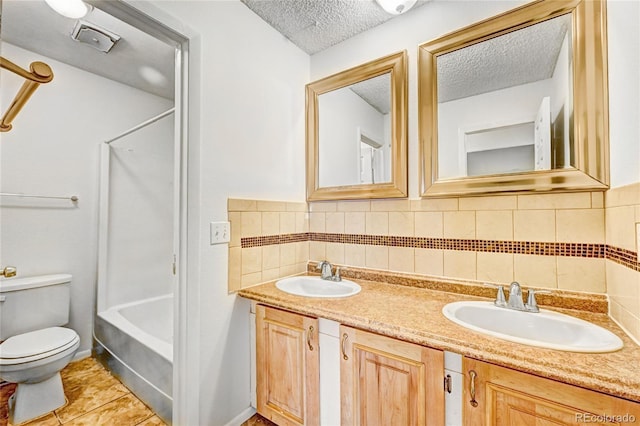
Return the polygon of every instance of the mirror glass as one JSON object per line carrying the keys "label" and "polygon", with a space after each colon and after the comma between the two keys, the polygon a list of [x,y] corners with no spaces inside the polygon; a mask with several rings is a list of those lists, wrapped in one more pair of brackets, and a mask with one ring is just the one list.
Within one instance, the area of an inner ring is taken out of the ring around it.
{"label": "mirror glass", "polygon": [[443,179],[572,167],[571,157],[573,133],[570,125],[572,113],[572,86],[571,15],[567,14],[442,55],[437,58],[438,106],[438,179]]}
{"label": "mirror glass", "polygon": [[402,51],[364,64],[330,76],[307,85],[307,200],[326,200],[407,197],[407,101],[406,52]]}
{"label": "mirror glass", "polygon": [[391,158],[390,154],[391,140],[391,81],[390,72],[323,94],[318,97],[319,139],[319,187],[385,183],[391,182]]}
{"label": "mirror glass", "polygon": [[422,151],[421,172],[421,196],[437,197],[511,192],[519,193],[547,191],[606,190],[609,181],[606,34],[606,0],[576,0],[568,1],[540,0],[443,36],[419,46],[419,128]]}

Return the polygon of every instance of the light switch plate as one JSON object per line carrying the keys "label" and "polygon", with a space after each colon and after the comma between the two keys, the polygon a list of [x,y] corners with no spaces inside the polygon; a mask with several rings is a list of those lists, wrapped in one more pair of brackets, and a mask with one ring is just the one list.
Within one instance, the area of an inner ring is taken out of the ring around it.
{"label": "light switch plate", "polygon": [[637,259],[639,263],[640,261],[640,223],[637,223],[635,224],[636,228],[636,245]]}
{"label": "light switch plate", "polygon": [[228,243],[230,240],[230,222],[210,222],[210,245]]}

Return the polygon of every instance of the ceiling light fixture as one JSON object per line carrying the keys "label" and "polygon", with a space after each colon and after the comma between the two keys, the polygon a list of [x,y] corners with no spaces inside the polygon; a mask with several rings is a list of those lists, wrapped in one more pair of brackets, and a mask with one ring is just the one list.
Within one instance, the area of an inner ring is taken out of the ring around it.
{"label": "ceiling light fixture", "polygon": [[91,6],[87,5],[83,0],[44,0],[53,10],[62,15],[66,17],[74,19],[78,19],[83,17],[91,10]]}
{"label": "ceiling light fixture", "polygon": [[417,0],[375,0],[387,13],[394,15],[398,15],[404,13],[410,9],[414,6]]}

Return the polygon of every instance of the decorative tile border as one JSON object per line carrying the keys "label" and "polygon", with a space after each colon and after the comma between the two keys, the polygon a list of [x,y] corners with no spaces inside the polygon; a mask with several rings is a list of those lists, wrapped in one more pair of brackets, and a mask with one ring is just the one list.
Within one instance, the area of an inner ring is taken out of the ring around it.
{"label": "decorative tile border", "polygon": [[241,247],[246,248],[309,241],[348,244],[370,245],[448,250],[534,255],[593,258],[601,258],[608,259],[636,271],[640,271],[640,265],[636,252],[603,244],[587,243],[512,241],[461,239],[414,237],[350,234],[324,233],[309,232],[303,233],[272,235],[256,237],[241,237]]}
{"label": "decorative tile border", "polygon": [[604,245],[587,243],[563,243],[541,242],[462,239],[415,237],[381,236],[373,235],[342,234],[309,233],[310,241],[314,241],[349,244],[376,245],[396,247],[419,248],[447,250],[468,251],[520,254],[604,258],[605,253]]}
{"label": "decorative tile border", "polygon": [[255,237],[241,237],[241,248],[248,248],[282,244],[310,241],[309,233],[295,233],[291,234],[272,235]]}
{"label": "decorative tile border", "polygon": [[613,261],[614,262],[638,272],[640,272],[640,261],[638,261],[638,254],[630,250],[625,249],[617,247],[606,245],[605,248],[605,258]]}

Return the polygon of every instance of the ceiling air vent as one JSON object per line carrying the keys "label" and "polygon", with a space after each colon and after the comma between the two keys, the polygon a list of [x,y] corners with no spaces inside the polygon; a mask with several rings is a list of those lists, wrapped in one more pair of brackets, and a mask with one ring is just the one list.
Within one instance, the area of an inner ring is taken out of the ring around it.
{"label": "ceiling air vent", "polygon": [[120,40],[120,36],[101,28],[96,25],[86,21],[78,20],[71,35],[71,38],[77,41],[88,45],[104,53],[108,53],[116,43]]}

